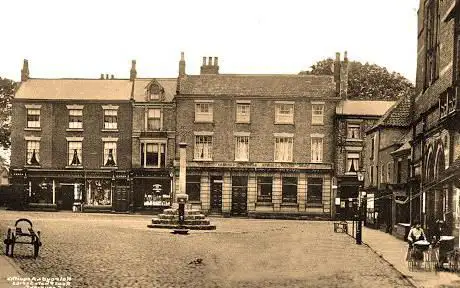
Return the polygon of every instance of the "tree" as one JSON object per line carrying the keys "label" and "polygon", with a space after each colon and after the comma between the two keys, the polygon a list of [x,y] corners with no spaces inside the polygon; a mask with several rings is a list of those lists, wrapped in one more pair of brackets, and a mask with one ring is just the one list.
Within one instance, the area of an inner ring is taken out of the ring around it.
{"label": "tree", "polygon": [[[348,80],[348,99],[353,100],[396,100],[406,93],[414,93],[414,85],[407,79],[398,73],[395,72],[391,73],[385,68],[374,64],[365,63],[365,64],[355,61],[349,61]],[[334,60],[328,57],[327,59],[316,62],[309,71],[302,71],[298,74],[305,75],[333,75]]]}
{"label": "tree", "polygon": [[16,84],[14,81],[4,78],[0,78],[0,144],[5,148],[9,148],[11,143],[10,138],[10,133],[11,111],[11,100],[13,99],[16,86]]}

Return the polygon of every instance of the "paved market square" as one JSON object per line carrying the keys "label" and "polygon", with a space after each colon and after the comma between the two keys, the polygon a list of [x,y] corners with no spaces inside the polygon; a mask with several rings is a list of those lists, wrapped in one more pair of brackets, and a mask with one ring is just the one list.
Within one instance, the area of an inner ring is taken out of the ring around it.
{"label": "paved market square", "polygon": [[[62,212],[55,213],[31,212],[15,212],[1,210],[0,215],[0,231],[3,238],[8,226],[13,225],[17,218],[26,217],[32,220],[36,228],[42,231],[43,246],[37,259],[32,258],[31,246],[17,245],[13,261],[30,277],[72,277],[72,287],[411,287],[410,283],[398,272],[365,245],[357,246],[355,240],[346,234],[333,232],[333,222],[284,220],[265,220],[238,218],[211,218],[211,222],[217,226],[216,231],[190,231],[189,235],[174,235],[168,230],[146,228],[153,216],[141,215],[89,214]],[[4,255],[4,243],[2,249]]]}

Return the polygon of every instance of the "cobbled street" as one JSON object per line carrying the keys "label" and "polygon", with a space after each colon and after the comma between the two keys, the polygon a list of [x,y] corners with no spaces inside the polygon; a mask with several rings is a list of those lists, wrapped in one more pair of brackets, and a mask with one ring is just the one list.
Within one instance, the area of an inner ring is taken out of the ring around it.
{"label": "cobbled street", "polygon": [[[217,225],[217,231],[190,231],[190,235],[172,235],[170,231],[147,228],[152,216],[146,215],[78,214],[64,212],[52,213],[0,211],[0,228],[3,238],[8,226],[13,226],[16,219],[24,217],[31,219],[35,228],[41,230],[43,245],[38,258],[32,259],[31,245],[16,245],[14,261],[31,277],[72,277],[72,287],[381,287],[411,287],[396,271],[364,245],[359,247],[350,236],[340,233],[333,233],[333,222],[320,222],[219,218],[211,218],[212,223]],[[4,245],[2,240],[2,250],[4,255]]]}

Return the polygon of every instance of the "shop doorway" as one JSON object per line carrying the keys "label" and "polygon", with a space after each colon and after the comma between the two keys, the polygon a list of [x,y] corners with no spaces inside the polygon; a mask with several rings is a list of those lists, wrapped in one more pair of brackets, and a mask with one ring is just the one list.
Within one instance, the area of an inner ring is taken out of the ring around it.
{"label": "shop doorway", "polygon": [[210,207],[210,212],[212,213],[221,214],[222,212],[222,187],[223,183],[222,176],[212,176],[211,179],[211,185],[210,202],[211,200]]}

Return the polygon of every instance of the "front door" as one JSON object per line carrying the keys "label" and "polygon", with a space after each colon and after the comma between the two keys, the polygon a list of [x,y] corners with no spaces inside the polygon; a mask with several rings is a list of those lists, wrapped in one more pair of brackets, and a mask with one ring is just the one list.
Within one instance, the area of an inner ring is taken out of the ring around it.
{"label": "front door", "polygon": [[128,211],[128,192],[131,186],[127,185],[122,185],[127,183],[125,183],[117,185],[115,191],[115,201],[114,210],[117,212],[124,212]]}
{"label": "front door", "polygon": [[248,178],[243,176],[232,176],[232,207],[231,214],[237,216],[247,216],[247,186]]}
{"label": "front door", "polygon": [[74,185],[72,184],[62,184],[60,190],[60,195],[57,195],[58,203],[60,205],[59,209],[66,210],[72,210],[74,202]]}
{"label": "front door", "polygon": [[212,177],[211,180],[211,195],[210,212],[220,214],[222,211],[222,183],[223,185],[222,177]]}
{"label": "front door", "polygon": [[247,188],[243,187],[233,187],[232,190],[232,215],[242,216],[246,216],[247,214]]}

